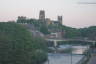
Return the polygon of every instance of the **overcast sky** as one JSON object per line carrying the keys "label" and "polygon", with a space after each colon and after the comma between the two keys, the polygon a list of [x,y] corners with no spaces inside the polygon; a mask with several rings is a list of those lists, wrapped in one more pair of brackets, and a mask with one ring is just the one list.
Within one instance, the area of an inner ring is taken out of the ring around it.
{"label": "overcast sky", "polygon": [[[78,28],[91,26],[94,25],[96,26],[96,3],[95,5],[96,1],[96,0],[0,0],[0,21],[16,20],[18,16],[25,16],[31,18],[37,18],[38,20],[39,15],[39,11],[41,10],[45,10],[46,12],[46,16],[47,18],[51,18],[52,20],[56,20],[58,15],[62,15],[63,17],[63,24],[69,26]],[[95,4],[77,4],[81,2],[93,3]]]}

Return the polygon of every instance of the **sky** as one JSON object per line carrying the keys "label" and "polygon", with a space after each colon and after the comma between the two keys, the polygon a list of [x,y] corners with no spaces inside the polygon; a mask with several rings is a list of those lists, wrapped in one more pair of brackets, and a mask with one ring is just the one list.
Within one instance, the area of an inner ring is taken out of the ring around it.
{"label": "sky", "polygon": [[[5,22],[11,20],[16,20],[18,16],[25,16],[29,18],[34,18],[38,19],[39,17],[39,11],[41,10],[45,10],[46,18],[50,18],[52,20],[57,20],[57,16],[60,15],[64,16],[63,17],[63,25],[64,25],[76,28],[81,28],[90,26],[94,26],[92,25],[96,26],[96,0],[0,0],[0,19],[1,23],[3,21]],[[87,4],[82,4],[83,2],[85,3],[89,3]]]}

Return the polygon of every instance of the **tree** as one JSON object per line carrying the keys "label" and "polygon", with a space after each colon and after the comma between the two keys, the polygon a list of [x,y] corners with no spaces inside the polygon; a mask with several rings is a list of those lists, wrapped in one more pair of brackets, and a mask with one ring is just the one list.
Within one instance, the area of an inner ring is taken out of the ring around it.
{"label": "tree", "polygon": [[87,37],[87,38],[96,40],[96,26],[91,26],[87,28],[84,28],[80,29],[81,35],[83,37]]}
{"label": "tree", "polygon": [[40,32],[41,32],[46,35],[47,34],[51,33],[49,32],[47,26],[43,24],[42,24],[40,28]]}
{"label": "tree", "polygon": [[46,44],[44,44],[45,42],[43,39],[39,38],[35,39],[37,38],[32,37],[32,34],[23,26],[19,24],[8,22],[3,22],[1,23],[0,24],[0,64],[40,64],[46,60],[47,56],[47,51]]}
{"label": "tree", "polygon": [[80,33],[78,29],[70,27],[65,26],[61,26],[62,30],[66,31],[64,32],[66,33],[62,36],[65,38],[75,38],[80,37]]}

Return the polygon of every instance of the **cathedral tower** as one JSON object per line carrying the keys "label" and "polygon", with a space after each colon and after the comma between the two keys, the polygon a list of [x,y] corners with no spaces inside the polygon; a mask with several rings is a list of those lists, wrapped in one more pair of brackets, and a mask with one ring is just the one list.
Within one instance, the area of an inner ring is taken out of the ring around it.
{"label": "cathedral tower", "polygon": [[39,20],[41,21],[45,21],[45,11],[43,10],[41,10],[39,14]]}
{"label": "cathedral tower", "polygon": [[58,20],[61,25],[63,20],[62,16],[58,16]]}

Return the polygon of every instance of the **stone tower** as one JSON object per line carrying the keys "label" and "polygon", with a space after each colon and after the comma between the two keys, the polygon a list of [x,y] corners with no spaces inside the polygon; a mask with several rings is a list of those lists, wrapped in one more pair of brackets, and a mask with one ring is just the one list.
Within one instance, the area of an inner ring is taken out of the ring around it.
{"label": "stone tower", "polygon": [[41,10],[39,14],[39,20],[41,21],[45,21],[45,11],[43,10]]}
{"label": "stone tower", "polygon": [[62,16],[58,16],[58,20],[61,25],[63,20]]}

